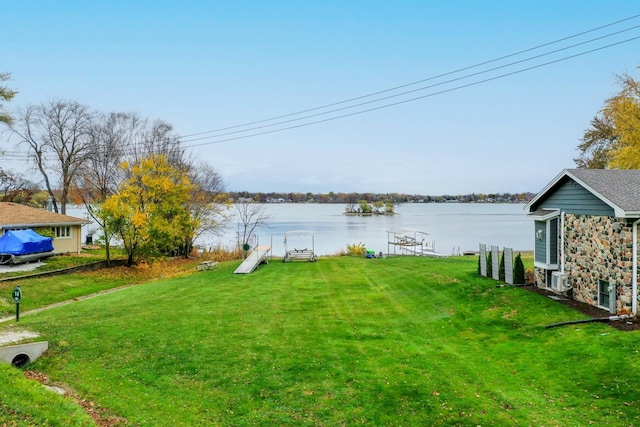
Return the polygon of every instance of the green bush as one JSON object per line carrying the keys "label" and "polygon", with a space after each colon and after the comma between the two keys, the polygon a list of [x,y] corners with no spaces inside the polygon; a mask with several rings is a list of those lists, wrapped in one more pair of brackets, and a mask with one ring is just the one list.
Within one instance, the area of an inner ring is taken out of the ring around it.
{"label": "green bush", "polygon": [[523,262],[521,258],[521,254],[519,254],[515,257],[514,266],[514,283],[517,284],[524,284],[525,282],[525,270]]}
{"label": "green bush", "polygon": [[490,251],[488,251],[487,256],[487,269],[486,267],[487,273],[487,277],[492,277],[492,252]]}
{"label": "green bush", "polygon": [[37,227],[32,230],[44,237],[50,237],[55,238],[55,232],[50,228],[52,227]]}
{"label": "green bush", "polygon": [[504,255],[504,251],[503,251],[500,258],[499,269],[499,280],[501,281],[505,281],[505,266]]}

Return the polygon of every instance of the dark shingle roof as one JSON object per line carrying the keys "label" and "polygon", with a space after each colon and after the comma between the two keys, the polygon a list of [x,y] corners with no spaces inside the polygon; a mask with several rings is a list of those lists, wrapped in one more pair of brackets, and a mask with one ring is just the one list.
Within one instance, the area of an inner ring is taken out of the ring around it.
{"label": "dark shingle roof", "polygon": [[640,211],[640,170],[613,170],[591,169],[567,169],[567,174],[589,190],[606,199],[618,207],[625,211]]}

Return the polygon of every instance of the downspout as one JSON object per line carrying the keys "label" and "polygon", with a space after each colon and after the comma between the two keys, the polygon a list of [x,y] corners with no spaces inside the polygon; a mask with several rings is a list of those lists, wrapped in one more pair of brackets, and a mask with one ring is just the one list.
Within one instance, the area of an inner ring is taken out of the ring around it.
{"label": "downspout", "polygon": [[565,272],[565,212],[561,212],[560,219],[560,234],[561,232],[560,241],[560,258],[561,256],[560,265],[560,272],[563,273]]}
{"label": "downspout", "polygon": [[637,275],[638,271],[638,254],[637,256],[638,248],[638,225],[640,222],[640,218],[633,223],[632,230],[633,241],[632,246],[633,250],[632,259],[632,316],[635,317],[637,313],[637,303],[638,297],[637,293],[638,283]]}

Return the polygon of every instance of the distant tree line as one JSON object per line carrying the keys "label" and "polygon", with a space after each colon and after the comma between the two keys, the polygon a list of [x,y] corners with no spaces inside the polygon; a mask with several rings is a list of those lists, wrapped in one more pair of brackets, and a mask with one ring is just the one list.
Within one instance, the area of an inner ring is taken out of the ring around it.
{"label": "distant tree line", "polygon": [[534,197],[535,193],[475,193],[463,195],[440,195],[436,196],[398,193],[346,193],[342,192],[314,193],[309,192],[305,193],[291,192],[286,193],[276,192],[265,193],[259,192],[240,191],[238,192],[228,192],[229,196],[232,200],[244,202],[251,201],[262,203],[334,203],[352,205],[359,205],[362,201],[372,204],[378,202],[396,204],[401,203],[526,203]]}

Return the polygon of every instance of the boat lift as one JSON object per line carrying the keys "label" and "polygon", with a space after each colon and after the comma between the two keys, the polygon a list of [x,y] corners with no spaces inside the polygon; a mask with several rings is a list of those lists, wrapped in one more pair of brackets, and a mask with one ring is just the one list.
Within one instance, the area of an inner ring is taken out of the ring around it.
{"label": "boat lift", "polygon": [[429,233],[413,230],[398,230],[394,231],[387,231],[388,237],[388,255],[392,254],[390,247],[393,246],[393,255],[397,254],[396,249],[398,249],[400,255],[411,255],[433,257],[446,257],[446,255],[435,251],[435,242],[430,243],[425,240]]}
{"label": "boat lift", "polygon": [[[285,232],[284,236],[285,254],[282,262],[288,262],[296,260],[305,260],[311,262],[315,262],[318,258],[315,253],[314,244],[314,232],[310,230],[296,230],[294,231]],[[310,243],[311,249],[307,246],[302,249],[296,248],[294,247],[290,249],[290,244],[299,243],[300,239],[295,238],[300,237],[307,239],[310,239]]]}

